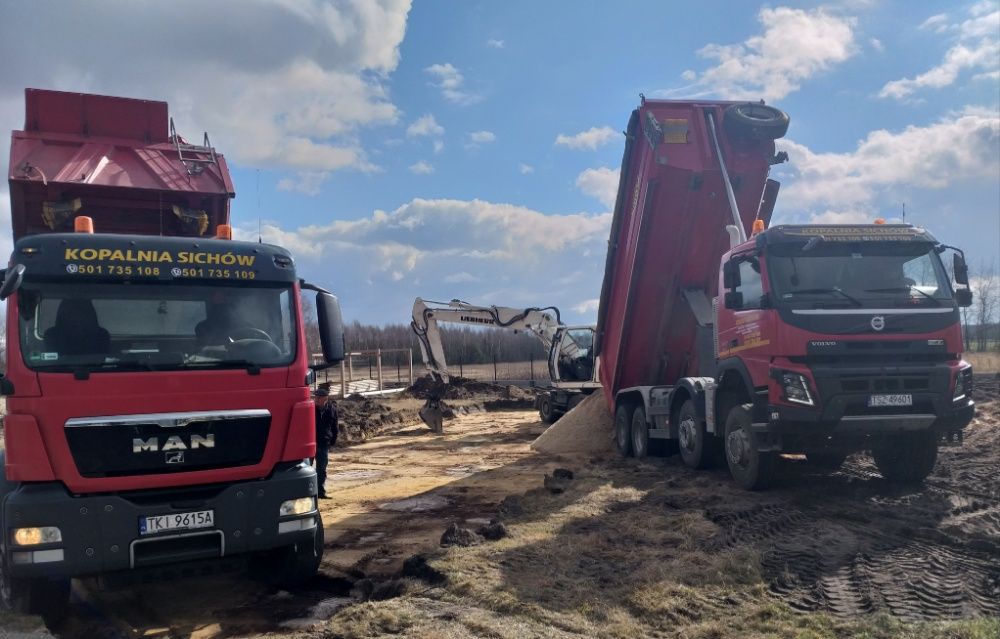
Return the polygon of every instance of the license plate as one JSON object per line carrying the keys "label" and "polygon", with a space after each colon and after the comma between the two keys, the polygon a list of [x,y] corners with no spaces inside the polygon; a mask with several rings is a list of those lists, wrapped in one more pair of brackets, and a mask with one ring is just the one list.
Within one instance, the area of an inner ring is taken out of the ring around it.
{"label": "license plate", "polygon": [[214,526],[214,510],[200,511],[145,517],[139,519],[139,529],[140,535],[146,535],[172,531],[208,528]]}
{"label": "license plate", "polygon": [[869,396],[868,403],[868,407],[888,407],[911,406],[913,405],[912,395],[908,394],[878,394]]}

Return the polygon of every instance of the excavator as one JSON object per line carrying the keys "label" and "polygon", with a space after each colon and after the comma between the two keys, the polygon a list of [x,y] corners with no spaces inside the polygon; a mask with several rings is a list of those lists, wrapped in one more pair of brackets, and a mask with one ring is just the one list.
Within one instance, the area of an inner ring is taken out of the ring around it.
{"label": "excavator", "polygon": [[451,378],[446,360],[438,322],[455,323],[529,333],[538,338],[548,351],[548,367],[551,385],[538,395],[536,403],[541,419],[551,424],[601,385],[598,379],[598,364],[593,348],[595,325],[566,326],[562,323],[559,309],[553,306],[545,307],[514,308],[495,306],[476,306],[460,300],[439,303],[417,297],[413,306],[411,327],[418,339],[424,363],[439,388],[420,411],[421,418],[435,432],[441,432],[442,414],[439,400]]}

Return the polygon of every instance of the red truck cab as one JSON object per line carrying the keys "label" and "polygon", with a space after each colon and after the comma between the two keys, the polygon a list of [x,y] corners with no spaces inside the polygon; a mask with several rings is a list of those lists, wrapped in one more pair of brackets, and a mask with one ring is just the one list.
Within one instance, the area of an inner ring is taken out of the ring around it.
{"label": "red truck cab", "polygon": [[269,565],[268,573],[288,585],[307,578],[317,570],[323,549],[322,525],[316,505],[317,479],[307,459],[315,454],[314,406],[308,390],[313,374],[304,333],[300,296],[304,288],[316,290],[325,358],[329,365],[343,357],[339,305],[332,295],[298,279],[291,254],[278,246],[229,240],[229,200],[234,194],[224,158],[208,145],[192,146],[168,130],[166,103],[28,89],[25,131],[13,132],[10,177],[15,244],[0,291],[7,304],[7,369],[0,382],[7,403],[0,491],[0,605],[43,612],[65,605],[69,577],[170,569],[176,565],[252,556]]}
{"label": "red truck cab", "polygon": [[[785,225],[767,229],[780,185],[767,177],[771,165],[788,159],[773,143],[787,131],[788,115],[762,103],[644,100],[629,121],[595,334],[600,376],[614,421],[616,446],[623,455],[647,455],[651,441],[664,440],[692,467],[701,468],[725,459],[734,478],[746,488],[764,488],[774,477],[780,453],[803,453],[817,466],[836,468],[850,452],[869,450],[885,477],[898,481],[919,481],[932,471],[939,443],[957,443],[973,414],[971,367],[963,361],[958,307],[972,303],[963,253],[939,243],[925,230],[903,225]],[[953,249],[956,290],[951,285],[939,255]]]}

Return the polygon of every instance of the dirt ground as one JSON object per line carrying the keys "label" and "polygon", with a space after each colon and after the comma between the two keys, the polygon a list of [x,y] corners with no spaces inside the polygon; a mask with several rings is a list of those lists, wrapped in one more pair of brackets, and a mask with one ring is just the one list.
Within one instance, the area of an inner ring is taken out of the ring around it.
{"label": "dirt ground", "polygon": [[[321,502],[328,544],[320,578],[300,593],[273,592],[240,574],[174,581],[108,592],[89,582],[75,584],[73,617],[52,631],[61,638],[164,637],[492,637],[730,637],[997,638],[1000,632],[1000,399],[995,377],[978,377],[979,416],[967,431],[964,446],[942,450],[936,470],[923,488],[904,490],[885,483],[865,456],[852,457],[838,474],[818,474],[801,460],[787,459],[781,484],[767,493],[748,493],[735,488],[724,470],[690,471],[675,457],[640,461],[580,457],[559,459],[532,451],[528,444],[545,429],[533,411],[481,412],[477,408],[446,423],[443,436],[412,423],[388,427],[380,436],[332,452],[328,488],[334,499]],[[441,548],[442,534],[451,523],[471,532],[455,537],[473,546]],[[473,532],[497,517],[509,535],[490,542]],[[556,468],[572,470],[572,479],[552,479]]]}

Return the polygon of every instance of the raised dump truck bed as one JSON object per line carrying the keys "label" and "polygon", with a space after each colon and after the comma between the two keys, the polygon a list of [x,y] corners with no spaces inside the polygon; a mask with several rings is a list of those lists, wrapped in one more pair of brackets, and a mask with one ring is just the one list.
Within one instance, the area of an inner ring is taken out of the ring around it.
{"label": "raised dump truck bed", "polygon": [[130,234],[180,236],[211,236],[219,224],[229,224],[229,202],[235,193],[224,157],[213,150],[206,137],[201,145],[191,145],[174,132],[165,102],[34,89],[26,89],[26,115],[24,131],[13,132],[9,168],[10,198],[14,239],[37,233],[73,230],[73,219],[81,214],[92,218],[99,232]]}
{"label": "raised dump truck bed", "polygon": [[[704,316],[702,324],[710,323],[711,300],[716,294],[720,258],[731,245],[725,227],[734,223],[711,129],[713,122],[745,230],[759,214],[767,222],[777,191],[777,183],[766,179],[775,154],[773,138],[783,134],[788,118],[751,120],[756,105],[723,102],[642,101],[629,120],[616,206],[613,219],[598,318],[597,350],[601,357],[600,380],[613,411],[616,391],[626,387],[671,383],[685,375],[712,374],[705,368],[713,363],[711,328],[700,328],[694,311]],[[762,207],[766,184],[768,196]]]}

